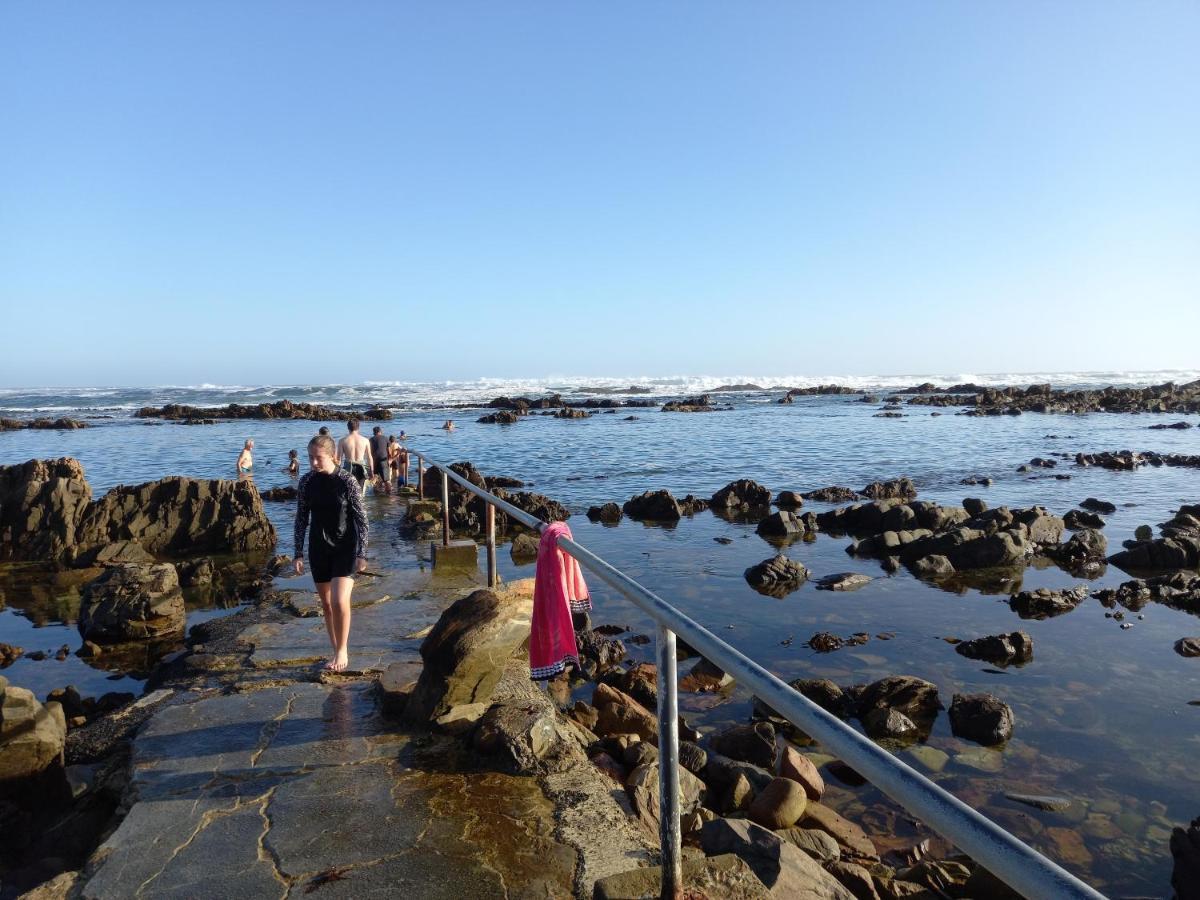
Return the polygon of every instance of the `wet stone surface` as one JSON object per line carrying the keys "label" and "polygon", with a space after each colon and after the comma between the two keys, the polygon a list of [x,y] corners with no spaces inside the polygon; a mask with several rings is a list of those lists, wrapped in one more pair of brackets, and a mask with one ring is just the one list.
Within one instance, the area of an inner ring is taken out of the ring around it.
{"label": "wet stone surface", "polygon": [[429,744],[441,740],[390,733],[376,711],[370,684],[348,685],[294,684],[241,694],[206,696],[187,694],[152,719],[134,744],[134,805],[120,826],[92,858],[81,895],[88,898],[168,897],[218,893],[228,897],[298,897],[317,884],[323,896],[517,897],[570,895],[576,852],[553,839],[551,807],[534,780],[440,770],[453,755]]}

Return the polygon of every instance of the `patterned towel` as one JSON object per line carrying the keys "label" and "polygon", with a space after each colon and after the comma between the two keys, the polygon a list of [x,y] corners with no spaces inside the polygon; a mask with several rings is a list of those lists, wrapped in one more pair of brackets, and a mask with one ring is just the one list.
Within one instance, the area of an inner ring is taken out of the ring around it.
{"label": "patterned towel", "polygon": [[573,538],[566,523],[555,522],[548,525],[541,536],[536,567],[531,633],[529,645],[531,676],[534,680],[549,679],[564,671],[569,661],[579,668],[579,658],[571,613],[591,610],[591,602],[578,562],[556,546],[559,537]]}

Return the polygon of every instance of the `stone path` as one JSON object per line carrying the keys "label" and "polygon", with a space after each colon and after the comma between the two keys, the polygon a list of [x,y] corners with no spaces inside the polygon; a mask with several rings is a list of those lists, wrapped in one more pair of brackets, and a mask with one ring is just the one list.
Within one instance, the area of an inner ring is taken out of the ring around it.
{"label": "stone path", "polygon": [[322,897],[543,897],[571,895],[576,851],[553,838],[553,809],[534,779],[439,770],[458,753],[456,741],[396,734],[377,714],[371,684],[330,685],[298,683],[241,694],[206,696],[186,693],[152,719],[134,743],[133,786],[138,802],[88,866],[82,898],[223,897],[292,897],[316,892]]}

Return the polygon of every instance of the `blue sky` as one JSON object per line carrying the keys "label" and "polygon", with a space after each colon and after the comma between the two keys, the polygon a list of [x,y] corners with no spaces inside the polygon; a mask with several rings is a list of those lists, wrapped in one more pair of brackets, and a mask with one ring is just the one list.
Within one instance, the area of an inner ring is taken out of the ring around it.
{"label": "blue sky", "polygon": [[0,7],[0,322],[5,333],[0,385],[297,382],[610,374],[975,372],[1195,368],[1200,356],[1200,3],[781,3],[42,3],[13,1]]}

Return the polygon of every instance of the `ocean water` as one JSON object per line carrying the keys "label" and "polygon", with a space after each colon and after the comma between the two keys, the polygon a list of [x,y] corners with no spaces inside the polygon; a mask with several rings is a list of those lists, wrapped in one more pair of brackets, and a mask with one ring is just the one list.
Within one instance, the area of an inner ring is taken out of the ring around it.
{"label": "ocean water", "polygon": [[[1016,712],[1015,737],[1001,751],[986,750],[952,737],[945,713],[938,719],[917,767],[1112,896],[1169,895],[1169,828],[1200,815],[1200,704],[1200,660],[1180,658],[1171,648],[1179,637],[1200,634],[1198,617],[1155,604],[1125,616],[1126,630],[1094,599],[1053,620],[1022,621],[1007,607],[1007,595],[1020,588],[1073,586],[1080,580],[1053,566],[1026,569],[1017,581],[945,591],[844,553],[850,539],[826,536],[784,550],[819,576],[848,570],[875,578],[854,594],[816,591],[812,582],[782,599],[760,596],[745,584],[743,570],[777,552],[752,526],[702,513],[668,529],[625,520],[616,528],[588,522],[586,507],[657,488],[706,496],[735,478],[750,477],[776,492],[911,476],[923,498],[951,504],[976,495],[993,506],[1041,504],[1061,515],[1089,496],[1118,504],[1104,531],[1114,548],[1140,525],[1164,522],[1181,503],[1200,502],[1200,471],[1164,468],[1122,473],[1076,467],[1065,459],[1054,472],[1016,473],[1033,456],[1123,449],[1200,453],[1200,430],[1150,431],[1152,424],[1200,417],[1095,414],[973,418],[914,406],[903,419],[873,419],[878,407],[851,396],[798,397],[792,405],[777,405],[781,390],[838,378],[740,377],[698,379],[547,379],[526,382],[145,388],[0,392],[4,415],[62,414],[96,416],[87,430],[0,432],[0,465],[69,454],[82,462],[95,493],[172,474],[230,478],[243,439],[256,440],[256,481],[261,489],[291,483],[283,470],[288,449],[302,450],[317,426],[310,422],[239,421],[197,427],[130,418],[136,407],[174,402],[213,405],[287,398],[312,402],[396,405],[387,433],[408,432],[410,447],[445,462],[471,460],[486,474],[516,476],[570,507],[575,538],[783,677],[827,677],[846,685],[902,672],[935,681],[947,706],[953,693],[993,692]],[[733,409],[695,415],[634,408],[572,421],[532,415],[509,427],[475,423],[482,410],[440,408],[511,395],[648,387],[647,397],[673,397],[746,381],[773,389],[722,394]],[[78,585],[32,582],[10,567],[0,574],[0,640],[31,648],[75,647]],[[853,386],[878,390],[922,382],[1052,383],[1059,386],[1185,382],[1200,373],[1159,372],[1004,375],[962,374],[860,379]],[[126,673],[97,671],[72,655],[62,662],[21,660],[3,673],[40,694],[70,681],[89,693],[138,687]],[[400,506],[393,498],[369,496],[372,570],[398,571],[421,566],[422,550],[398,536]],[[1021,628],[1034,637],[1033,663],[1003,670],[959,656],[945,638],[965,639]],[[895,807],[873,788],[841,785],[830,776],[832,803],[879,835],[905,831]],[[747,719],[750,699],[736,689],[728,695],[683,695],[688,718],[707,730]],[[597,582],[593,620],[651,634],[650,622]],[[867,644],[821,655],[803,645],[815,631],[872,634]],[[1042,812],[1005,799],[1011,792],[1060,795],[1073,801],[1066,813]],[[272,502],[267,509],[280,531],[280,552],[291,552],[291,505]],[[505,578],[532,576],[532,566],[516,566],[502,549],[501,572]],[[1119,584],[1129,576],[1111,567],[1090,583],[1093,588]],[[967,475],[992,476],[991,487],[963,487]],[[224,613],[211,603],[192,612],[193,620]],[[453,434],[438,428],[448,415],[460,426]],[[629,645],[635,656],[648,659],[651,648]]]}

